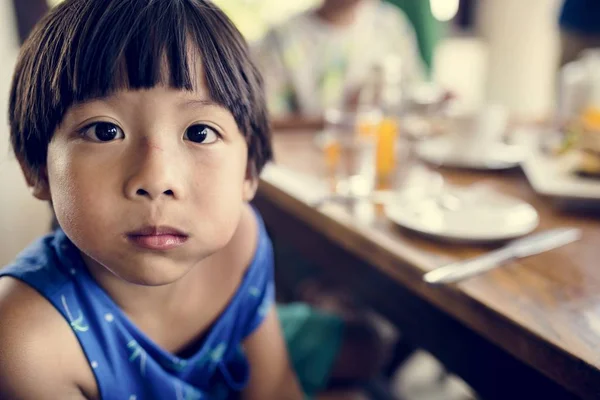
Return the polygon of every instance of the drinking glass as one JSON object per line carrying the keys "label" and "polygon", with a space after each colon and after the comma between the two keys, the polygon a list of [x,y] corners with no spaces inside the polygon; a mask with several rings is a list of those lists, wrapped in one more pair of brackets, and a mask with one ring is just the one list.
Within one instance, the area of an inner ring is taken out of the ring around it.
{"label": "drinking glass", "polygon": [[325,164],[332,182],[332,189],[337,194],[352,197],[366,197],[370,195],[375,187],[376,177],[376,166],[377,138],[375,133],[378,117],[375,113],[361,112],[339,109],[328,109],[325,114],[325,128],[320,137],[320,145],[324,154]]}

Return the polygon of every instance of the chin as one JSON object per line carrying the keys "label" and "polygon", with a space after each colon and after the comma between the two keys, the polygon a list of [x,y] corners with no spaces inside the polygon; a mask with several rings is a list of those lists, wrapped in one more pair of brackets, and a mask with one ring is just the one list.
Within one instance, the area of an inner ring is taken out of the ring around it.
{"label": "chin", "polygon": [[136,285],[145,286],[161,286],[170,284],[176,282],[182,278],[197,265],[196,258],[192,259],[185,257],[175,257],[163,254],[156,254],[133,252],[123,252],[115,251],[107,257],[93,257],[87,256],[87,260],[88,268],[95,271],[96,279],[102,280],[105,284],[116,279],[125,282]]}
{"label": "chin", "polygon": [[187,267],[172,265],[164,265],[169,263],[162,262],[160,265],[153,266],[152,263],[147,263],[142,267],[133,270],[125,271],[113,271],[121,279],[130,283],[142,286],[161,286],[171,284],[184,277],[191,269],[191,267]]}
{"label": "chin", "polygon": [[[107,286],[111,280],[116,279],[136,285],[152,287],[168,285],[176,282],[187,275],[190,271],[224,247],[229,239],[224,235],[214,235],[210,241],[190,241],[180,248],[162,252],[140,249],[128,242],[119,241],[115,243],[105,243],[93,242],[91,246],[83,246],[79,247],[88,267],[96,271],[96,279],[102,279]],[[87,244],[83,240],[81,244]]]}

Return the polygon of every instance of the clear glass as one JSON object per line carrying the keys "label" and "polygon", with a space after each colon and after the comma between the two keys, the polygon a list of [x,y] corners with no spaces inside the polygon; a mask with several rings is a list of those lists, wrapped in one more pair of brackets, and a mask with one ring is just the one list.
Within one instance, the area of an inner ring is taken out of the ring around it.
{"label": "clear glass", "polygon": [[354,197],[366,197],[370,195],[375,187],[376,175],[376,136],[373,132],[377,119],[377,115],[340,109],[328,109],[325,114],[325,129],[319,139],[324,155],[325,163],[332,181],[332,189],[337,194]]}

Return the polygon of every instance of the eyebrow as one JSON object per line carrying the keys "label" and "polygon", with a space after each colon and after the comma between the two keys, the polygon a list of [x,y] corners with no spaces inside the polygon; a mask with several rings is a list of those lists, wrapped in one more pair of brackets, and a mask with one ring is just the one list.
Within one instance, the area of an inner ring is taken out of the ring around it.
{"label": "eyebrow", "polygon": [[193,99],[189,100],[181,101],[180,105],[183,107],[189,108],[210,107],[217,107],[221,108],[223,107],[219,104],[209,99]]}
{"label": "eyebrow", "polygon": [[[222,105],[210,99],[187,99],[189,100],[184,100],[178,103],[179,107],[187,109],[199,109],[209,107],[215,107],[221,109],[225,109]],[[81,102],[73,105],[73,110],[75,113],[79,112],[83,108],[90,103],[101,100],[105,100],[108,98],[99,97],[91,98]]]}

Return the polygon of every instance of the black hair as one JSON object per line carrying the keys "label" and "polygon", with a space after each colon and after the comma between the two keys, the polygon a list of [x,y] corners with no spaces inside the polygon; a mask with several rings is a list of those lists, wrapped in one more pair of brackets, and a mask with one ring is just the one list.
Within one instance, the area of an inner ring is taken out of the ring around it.
{"label": "black hair", "polygon": [[203,78],[212,101],[228,109],[232,114],[247,142],[249,166],[256,175],[272,157],[271,136],[266,107],[262,79],[250,56],[247,44],[242,36],[225,14],[209,0],[66,0],[43,18],[23,45],[13,79],[10,96],[9,113],[12,146],[17,158],[34,179],[41,179],[40,173],[46,165],[48,144],[70,106],[92,99],[104,97],[121,89],[146,89],[161,84],[174,88],[192,91],[198,80],[194,73],[196,56],[200,56],[204,74]]}

